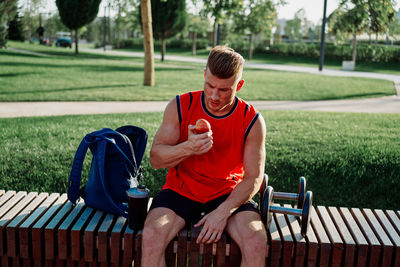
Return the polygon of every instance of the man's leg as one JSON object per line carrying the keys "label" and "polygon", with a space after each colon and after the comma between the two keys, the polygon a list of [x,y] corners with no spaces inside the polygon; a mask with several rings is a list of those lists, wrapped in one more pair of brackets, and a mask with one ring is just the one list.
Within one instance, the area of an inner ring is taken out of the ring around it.
{"label": "man's leg", "polygon": [[266,231],[259,214],[253,211],[242,211],[233,215],[228,221],[226,229],[229,234],[239,246],[241,251],[242,256],[241,267],[249,266],[256,267],[260,267],[265,266],[265,262],[267,241]]}
{"label": "man's leg", "polygon": [[157,267],[166,266],[165,259],[165,250],[169,243],[185,225],[185,220],[180,217],[174,212],[167,208],[159,207],[151,210],[147,216],[143,230],[142,245],[142,266],[151,267]]}

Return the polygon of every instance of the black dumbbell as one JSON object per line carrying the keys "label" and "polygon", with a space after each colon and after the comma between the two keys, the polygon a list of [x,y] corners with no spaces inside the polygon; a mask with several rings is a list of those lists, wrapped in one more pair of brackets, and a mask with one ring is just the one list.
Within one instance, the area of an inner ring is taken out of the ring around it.
{"label": "black dumbbell", "polygon": [[304,204],[302,209],[282,207],[273,205],[274,191],[271,186],[267,186],[264,192],[262,202],[261,209],[261,215],[263,223],[269,228],[272,218],[272,212],[276,213],[287,214],[296,216],[301,217],[301,232],[302,236],[306,236],[308,230],[310,218],[310,213],[312,205],[312,192],[308,191],[305,193]]}
{"label": "black dumbbell", "polygon": [[299,185],[298,194],[294,193],[278,192],[274,192],[274,199],[291,200],[297,200],[297,208],[302,210],[305,199],[306,187],[306,181],[305,177],[300,177],[299,181]]}

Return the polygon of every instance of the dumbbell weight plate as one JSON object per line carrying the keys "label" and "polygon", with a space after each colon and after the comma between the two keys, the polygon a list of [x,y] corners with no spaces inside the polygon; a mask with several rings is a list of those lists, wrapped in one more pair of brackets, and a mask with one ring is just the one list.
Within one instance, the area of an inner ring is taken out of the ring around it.
{"label": "dumbbell weight plate", "polygon": [[259,203],[260,207],[262,206],[262,202],[264,198],[266,188],[268,184],[268,175],[266,174],[265,173],[263,179],[260,189],[260,198]]}
{"label": "dumbbell weight plate", "polygon": [[305,199],[306,185],[306,181],[305,177],[300,177],[299,182],[298,198],[297,207],[298,209],[302,209],[304,204]]}
{"label": "dumbbell weight plate", "polygon": [[305,195],[305,199],[302,213],[301,222],[301,233],[303,237],[305,237],[308,231],[309,226],[310,222],[310,214],[312,207],[312,193],[311,191],[307,191]]}
{"label": "dumbbell weight plate", "polygon": [[270,210],[270,208],[273,203],[273,189],[271,186],[267,186],[266,190],[265,191],[264,196],[261,203],[261,215],[262,221],[268,230],[272,219],[272,213]]}

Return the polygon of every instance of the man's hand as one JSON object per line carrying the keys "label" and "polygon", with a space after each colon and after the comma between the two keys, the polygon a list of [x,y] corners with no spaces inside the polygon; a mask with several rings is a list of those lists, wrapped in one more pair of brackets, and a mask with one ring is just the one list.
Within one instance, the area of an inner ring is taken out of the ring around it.
{"label": "man's hand", "polygon": [[212,131],[210,131],[200,134],[196,134],[194,128],[195,130],[195,125],[189,125],[188,128],[188,140],[187,140],[194,155],[199,155],[203,154],[207,152],[212,148],[213,142]]}
{"label": "man's hand", "polygon": [[196,242],[197,244],[202,243],[210,244],[211,243],[216,242],[220,239],[224,229],[227,223],[227,221],[230,215],[228,211],[219,211],[218,208],[206,215],[196,224],[193,226],[196,227],[203,225],[202,230],[199,235]]}

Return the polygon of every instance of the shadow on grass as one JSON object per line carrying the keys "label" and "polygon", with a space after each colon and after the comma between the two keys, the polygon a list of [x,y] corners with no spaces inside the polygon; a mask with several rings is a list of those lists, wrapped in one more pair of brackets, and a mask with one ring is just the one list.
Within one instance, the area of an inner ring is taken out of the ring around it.
{"label": "shadow on grass", "polygon": [[39,74],[39,72],[26,72],[22,73],[10,73],[0,74],[0,78],[3,77],[17,77],[21,76],[30,75]]}
{"label": "shadow on grass", "polygon": [[0,56],[17,56],[24,57],[39,58],[43,58],[43,56],[42,56],[31,54],[16,52],[11,51],[7,50],[0,50]]}
{"label": "shadow on grass", "polygon": [[[372,93],[356,94],[339,96],[335,97],[336,96],[328,97],[321,97],[317,99],[311,99],[305,101],[310,101],[329,100],[343,100],[358,99],[375,98],[393,95],[393,94],[390,94],[382,92],[370,92]],[[395,95],[395,92],[393,92],[394,93]]]}
{"label": "shadow on grass", "polygon": [[[35,68],[39,67],[46,68],[58,68],[60,69],[65,68],[69,68],[82,69],[88,71],[98,71],[103,72],[120,71],[133,72],[131,71],[138,72],[143,72],[144,68],[143,66],[135,66],[129,65],[125,66],[115,65],[98,65],[92,64],[88,65],[74,64],[69,64],[47,63],[35,63],[17,62],[13,62],[7,61],[9,62],[2,62],[2,65],[7,66],[14,66],[33,67]],[[155,67],[155,71],[191,71],[195,68],[175,67]]]}
{"label": "shadow on grass", "polygon": [[121,88],[128,87],[137,86],[137,84],[121,84],[119,85],[102,85],[83,87],[74,87],[70,88],[54,89],[39,90],[23,91],[10,91],[0,92],[0,95],[10,95],[25,94],[36,93],[54,93],[71,91],[75,91],[96,90],[100,88]]}

